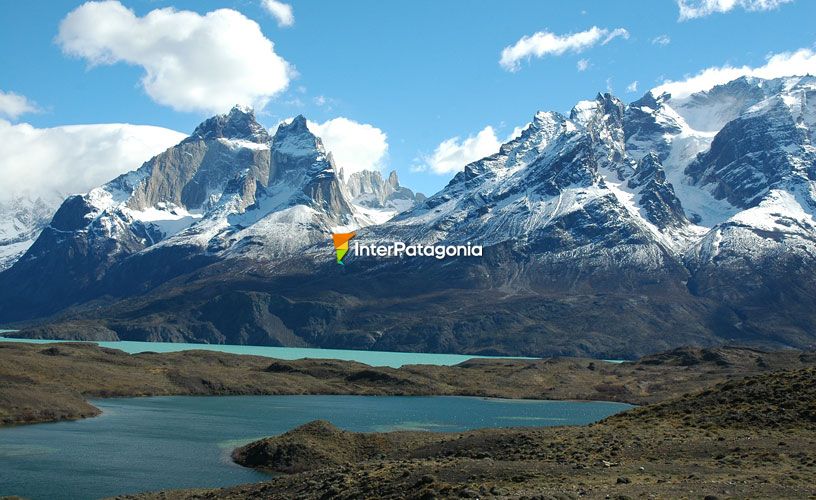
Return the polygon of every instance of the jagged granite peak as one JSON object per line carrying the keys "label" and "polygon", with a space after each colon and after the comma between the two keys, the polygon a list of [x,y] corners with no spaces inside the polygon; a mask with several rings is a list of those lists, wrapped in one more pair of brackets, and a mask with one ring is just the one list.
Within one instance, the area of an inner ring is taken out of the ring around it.
{"label": "jagged granite peak", "polygon": [[206,120],[196,127],[193,133],[186,141],[226,139],[231,140],[243,140],[265,145],[271,140],[265,128],[257,122],[253,109],[246,106],[236,105],[226,114],[216,115]]}
{"label": "jagged granite peak", "polygon": [[459,185],[465,188],[505,177],[518,169],[526,166],[536,159],[548,146],[555,139],[566,133],[574,132],[575,126],[562,114],[555,112],[540,112],[535,115],[533,119],[522,131],[519,136],[501,145],[498,152],[491,156],[478,160],[467,165],[450,181],[449,186],[455,186]]}
{"label": "jagged granite peak", "polygon": [[333,231],[354,229],[376,222],[354,204],[331,156],[325,149],[321,140],[309,130],[305,117],[299,116],[289,122],[280,124],[269,144],[267,172],[244,168],[228,183],[219,199],[197,222],[148,251],[148,253],[166,252],[173,248],[197,248],[219,259],[244,258],[262,261],[274,260],[295,254],[304,247],[314,244]]}
{"label": "jagged granite peak", "polygon": [[309,130],[306,118],[302,115],[298,115],[289,122],[280,123],[272,140],[275,150],[285,154],[296,155],[305,155],[312,156],[325,155],[326,152],[321,139],[315,135]]}
{"label": "jagged granite peak", "polygon": [[327,153],[321,139],[311,132],[308,127],[306,117],[299,115],[288,123],[281,123],[272,139],[272,152],[270,172],[270,182],[274,182],[284,179],[293,184],[301,184],[304,176],[309,178],[314,177],[322,172],[328,175],[337,176],[337,169],[331,154]]}
{"label": "jagged granite peak", "polygon": [[308,203],[315,205],[321,210],[336,220],[354,218],[354,213],[346,187],[339,177],[339,171],[331,155],[326,151],[321,139],[309,130],[306,118],[302,115],[298,115],[291,122],[280,124],[272,140],[271,159],[269,180],[270,184],[281,183],[301,189]]}
{"label": "jagged granite peak", "polygon": [[379,171],[369,170],[363,170],[349,174],[346,184],[353,203],[362,207],[376,211],[376,215],[381,216],[383,222],[397,214],[405,211],[425,200],[425,196],[420,193],[414,193],[411,189],[401,186],[396,171],[391,171],[386,180]]}

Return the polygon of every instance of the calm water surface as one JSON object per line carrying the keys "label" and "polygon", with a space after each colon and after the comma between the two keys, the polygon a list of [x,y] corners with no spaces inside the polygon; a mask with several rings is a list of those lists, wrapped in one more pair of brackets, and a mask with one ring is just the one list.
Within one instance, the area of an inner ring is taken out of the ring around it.
{"label": "calm water surface", "polygon": [[33,499],[86,499],[161,489],[224,486],[263,480],[270,476],[233,464],[228,456],[234,447],[262,437],[281,433],[314,419],[325,419],[344,429],[356,431],[384,431],[400,429],[450,431],[487,427],[540,426],[586,424],[627,409],[630,405],[605,402],[572,402],[505,400],[457,397],[317,396],[239,396],[205,397],[179,396],[98,400],[92,403],[105,412],[99,417],[79,421],[0,428],[0,495],[17,495]]}
{"label": "calm water surface", "polygon": [[[104,347],[118,349],[131,354],[146,352],[173,352],[189,350],[206,350],[238,354],[254,355],[286,360],[291,360],[307,358],[357,361],[372,366],[388,366],[396,368],[408,364],[454,365],[473,358],[490,358],[485,356],[449,354],[421,353],[329,349],[214,344],[124,341],[100,341],[95,343]],[[0,337],[0,341],[35,343],[65,342],[60,340],[20,339]],[[510,358],[514,359],[532,359],[530,358]],[[0,335],[5,331],[0,330]]]}

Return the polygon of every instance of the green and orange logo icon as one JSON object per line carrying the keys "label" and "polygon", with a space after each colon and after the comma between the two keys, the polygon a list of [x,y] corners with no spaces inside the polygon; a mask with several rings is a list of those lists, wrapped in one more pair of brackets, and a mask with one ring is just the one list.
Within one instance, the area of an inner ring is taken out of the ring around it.
{"label": "green and orange logo icon", "polygon": [[336,251],[336,259],[338,264],[344,265],[343,259],[348,252],[349,248],[349,242],[356,234],[354,231],[349,233],[335,233],[332,235],[335,249]]}

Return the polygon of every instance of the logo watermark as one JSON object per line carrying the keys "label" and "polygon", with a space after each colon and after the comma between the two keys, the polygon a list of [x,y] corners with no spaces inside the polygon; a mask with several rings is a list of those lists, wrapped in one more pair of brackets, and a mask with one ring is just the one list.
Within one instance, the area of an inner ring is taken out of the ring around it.
{"label": "logo watermark", "polygon": [[349,242],[357,233],[334,233],[333,238],[336,254],[337,264],[344,265],[344,259],[351,248],[355,256],[364,257],[396,258],[409,257],[431,257],[439,260],[447,258],[468,257],[482,257],[483,245],[468,243],[457,245],[409,244],[402,242],[391,242],[380,244],[375,243],[363,244],[355,240],[349,248]]}

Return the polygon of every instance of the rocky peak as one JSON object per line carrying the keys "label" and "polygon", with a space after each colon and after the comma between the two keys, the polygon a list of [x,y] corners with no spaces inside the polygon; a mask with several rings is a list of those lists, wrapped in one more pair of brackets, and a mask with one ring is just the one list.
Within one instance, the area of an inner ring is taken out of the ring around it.
{"label": "rocky peak", "polygon": [[401,212],[413,207],[417,203],[424,200],[424,196],[400,185],[396,171],[392,171],[386,181],[378,171],[362,170],[351,174],[346,182],[347,187],[354,203],[370,208],[379,209],[388,209],[394,212]]}
{"label": "rocky peak", "polygon": [[565,130],[567,118],[561,114],[556,112],[536,112],[532,122],[522,130],[520,136],[502,145],[499,152],[510,156],[514,159],[519,158],[519,153],[523,154],[532,151],[539,152],[548,145],[553,138]]}
{"label": "rocky peak", "polygon": [[671,98],[671,94],[663,93],[657,96],[650,90],[644,96],[627,106],[624,114],[623,125],[627,155],[636,160],[650,152],[656,152],[662,162],[667,159],[672,147],[672,138],[683,131],[684,124],[682,119],[667,103]]}
{"label": "rocky peak", "polygon": [[400,187],[397,173],[394,169],[389,175],[388,179],[388,183],[392,188],[396,188]]}
{"label": "rocky peak", "polygon": [[206,120],[199,125],[188,140],[212,140],[221,139],[244,140],[260,144],[268,143],[270,139],[269,135],[265,128],[257,122],[254,112],[251,108],[236,105],[226,114],[217,115]]}
{"label": "rocky peak", "polygon": [[663,104],[665,102],[671,99],[671,94],[665,92],[656,96],[652,90],[651,90],[639,99],[631,103],[629,107],[636,108],[648,107],[653,110],[660,108]]}
{"label": "rocky peak", "polygon": [[272,139],[273,149],[276,153],[299,157],[306,156],[315,158],[319,156],[325,156],[326,152],[321,140],[308,129],[306,117],[299,115],[288,123],[281,123]]}
{"label": "rocky peak", "polygon": [[625,106],[618,98],[609,93],[598,93],[594,100],[589,100],[581,101],[574,106],[570,113],[570,119],[578,124],[588,128],[600,122],[618,122],[622,119]]}
{"label": "rocky peak", "polygon": [[573,108],[570,114],[570,119],[586,130],[596,153],[596,158],[602,166],[608,167],[618,172],[618,176],[622,178],[628,165],[624,162],[625,152],[624,114],[626,107],[620,100],[609,93],[599,93],[593,101],[581,101]]}
{"label": "rocky peak", "polygon": [[9,267],[25,252],[48,222],[59,204],[59,195],[44,198],[28,193],[10,194],[6,200],[0,199],[0,271]]}
{"label": "rocky peak", "polygon": [[453,183],[468,181],[487,173],[510,169],[531,163],[556,138],[569,130],[567,118],[558,112],[538,112],[530,123],[524,128],[519,136],[503,144],[496,155],[479,160],[466,166],[463,172],[454,177]]}

